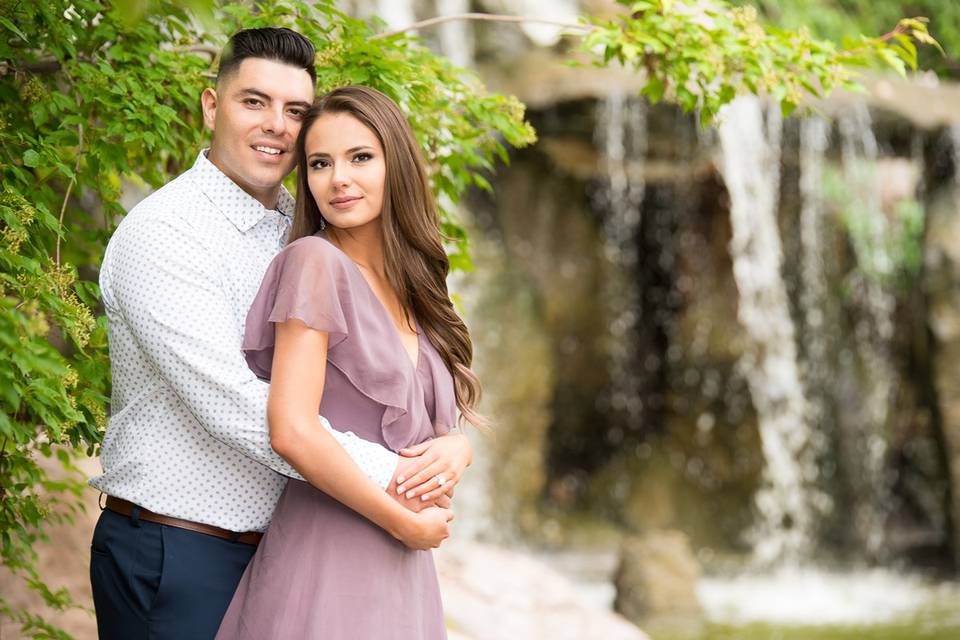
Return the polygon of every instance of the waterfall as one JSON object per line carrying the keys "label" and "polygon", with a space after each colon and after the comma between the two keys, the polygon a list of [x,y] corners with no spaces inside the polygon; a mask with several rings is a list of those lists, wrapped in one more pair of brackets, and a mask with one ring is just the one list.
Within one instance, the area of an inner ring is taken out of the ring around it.
{"label": "waterfall", "polygon": [[850,281],[853,298],[864,317],[854,327],[854,340],[860,361],[861,399],[855,432],[845,436],[852,440],[845,457],[854,467],[851,477],[854,496],[853,518],[856,534],[870,557],[878,557],[885,546],[885,528],[891,486],[885,463],[887,448],[886,428],[895,375],[890,347],[894,329],[893,318],[895,299],[884,280],[892,273],[893,263],[885,248],[884,239],[889,232],[887,219],[882,210],[877,172],[878,149],[868,107],[860,101],[839,119],[844,183],[852,193],[849,215],[858,221],[848,225],[851,233],[858,266]]}
{"label": "waterfall", "polygon": [[[500,1],[492,2],[488,0],[485,4],[491,5],[495,12],[508,13],[518,16],[535,17],[539,19],[568,23],[577,23],[580,13],[577,0],[513,0],[509,2]],[[554,46],[559,40],[564,28],[548,24],[529,22],[521,23],[520,28],[535,45],[542,47]]]}
{"label": "waterfall", "polygon": [[376,0],[375,5],[375,13],[386,22],[389,28],[398,28],[407,26],[415,21],[414,4],[412,0]]}
{"label": "waterfall", "polygon": [[[438,31],[441,52],[457,65],[461,67],[472,67],[474,54],[474,45],[473,28],[471,24],[465,21],[452,21],[440,25]],[[470,0],[436,0],[437,15],[456,15],[468,13],[470,9]]]}
{"label": "waterfall", "polygon": [[606,279],[605,299],[610,319],[610,332],[607,352],[610,380],[608,401],[613,419],[607,436],[612,444],[618,444],[625,431],[639,427],[642,405],[640,395],[638,324],[641,305],[636,279],[638,260],[638,239],[644,190],[642,166],[647,146],[646,106],[640,98],[626,98],[622,91],[615,91],[598,104],[597,124],[594,136],[597,147],[602,149],[606,166],[606,180],[598,194],[598,208],[605,212],[603,224],[605,257],[613,272]]}
{"label": "waterfall", "polygon": [[[800,190],[801,198],[800,225],[800,277],[801,281],[800,304],[802,316],[804,355],[802,375],[807,397],[807,413],[809,424],[816,426],[810,433],[808,457],[818,459],[828,450],[827,426],[831,419],[826,402],[832,391],[834,372],[830,366],[831,350],[836,348],[838,328],[835,313],[831,309],[827,277],[827,265],[830,260],[829,252],[826,248],[823,185],[824,159],[829,143],[830,125],[819,116],[811,116],[800,121]],[[833,507],[826,493],[817,493],[817,511],[825,513]]]}
{"label": "waterfall", "polygon": [[755,497],[759,520],[752,534],[756,560],[764,564],[778,559],[794,561],[806,556],[812,541],[813,519],[810,486],[816,477],[816,467],[809,455],[810,430],[806,400],[801,386],[793,324],[789,311],[785,285],[781,273],[782,253],[776,218],[779,188],[780,146],[782,126],[779,111],[770,109],[765,120],[761,103],[755,96],[735,99],[725,110],[719,130],[723,174],[730,197],[733,237],[731,242],[734,276],[739,292],[738,316],[747,336],[747,347],[740,362],[758,415],[762,449],[765,459],[764,484]]}

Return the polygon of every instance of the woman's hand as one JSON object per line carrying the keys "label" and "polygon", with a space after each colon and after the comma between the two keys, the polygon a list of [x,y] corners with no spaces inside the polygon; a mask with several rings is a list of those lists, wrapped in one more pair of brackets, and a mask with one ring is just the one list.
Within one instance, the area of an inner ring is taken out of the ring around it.
{"label": "woman's hand", "polygon": [[397,494],[404,494],[409,499],[419,496],[422,501],[431,501],[443,494],[452,495],[453,488],[459,481],[463,472],[472,460],[472,448],[466,435],[459,433],[445,435],[399,451],[403,457],[421,457],[417,468],[405,470],[411,475],[397,478]]}
{"label": "woman's hand", "polygon": [[407,547],[418,550],[426,550],[438,547],[450,534],[450,523],[454,518],[453,510],[437,507],[429,507],[417,513],[408,512],[410,516],[409,522],[397,535],[398,539]]}

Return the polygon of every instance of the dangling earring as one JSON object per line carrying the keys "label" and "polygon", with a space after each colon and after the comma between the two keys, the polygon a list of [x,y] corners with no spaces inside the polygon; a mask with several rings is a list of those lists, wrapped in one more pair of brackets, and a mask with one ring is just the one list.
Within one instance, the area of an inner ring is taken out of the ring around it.
{"label": "dangling earring", "polygon": [[320,219],[320,229],[321,231],[325,230],[326,224],[325,220],[321,214]]}

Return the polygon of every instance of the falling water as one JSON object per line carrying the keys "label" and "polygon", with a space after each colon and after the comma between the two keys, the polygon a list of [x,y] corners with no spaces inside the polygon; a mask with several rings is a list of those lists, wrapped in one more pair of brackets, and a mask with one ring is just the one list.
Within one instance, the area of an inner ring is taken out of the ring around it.
{"label": "falling water", "polygon": [[[576,0],[514,0],[510,2],[504,2],[503,6],[515,15],[533,17],[542,20],[546,20],[564,23],[577,23],[579,17],[578,4]],[[553,46],[559,41],[563,28],[558,26],[543,23],[531,22],[521,23],[522,30],[535,44],[542,47]]]}
{"label": "falling water", "polygon": [[623,437],[623,429],[637,428],[643,404],[638,394],[640,383],[637,365],[639,342],[637,331],[640,307],[639,292],[635,282],[638,260],[638,235],[644,191],[642,167],[647,145],[646,104],[637,98],[626,98],[622,92],[615,91],[598,104],[597,124],[595,134],[596,145],[603,150],[606,166],[606,181],[598,194],[599,206],[605,213],[603,225],[605,257],[615,272],[607,278],[605,296],[611,320],[608,351],[610,379],[609,400],[613,421],[607,437],[616,445]]}
{"label": "falling water", "polygon": [[375,11],[377,15],[385,21],[390,28],[397,28],[409,25],[415,21],[414,9],[412,0],[376,0],[375,5]]}
{"label": "falling water", "polygon": [[812,539],[813,518],[810,486],[817,473],[809,455],[810,428],[807,419],[807,405],[800,382],[793,325],[788,308],[788,300],[781,272],[782,254],[776,216],[779,186],[781,123],[779,111],[770,109],[765,120],[760,101],[752,96],[736,99],[725,111],[719,130],[723,173],[730,196],[733,237],[731,242],[734,276],[739,292],[738,317],[749,337],[741,363],[759,419],[762,448],[765,457],[764,486],[757,492],[756,505],[761,519],[752,533],[756,560],[764,564],[778,559],[795,561],[807,555]]}
{"label": "falling water", "polygon": [[[855,344],[861,361],[862,399],[856,433],[852,434],[853,450],[844,457],[857,467],[852,475],[854,496],[853,518],[855,530],[869,556],[877,557],[885,547],[885,522],[889,505],[890,483],[885,464],[887,445],[885,434],[894,379],[890,347],[894,327],[893,318],[895,299],[883,280],[892,273],[892,260],[884,249],[888,223],[881,209],[880,190],[877,175],[878,146],[873,132],[869,110],[865,104],[859,103],[839,119],[844,182],[853,191],[852,207],[860,210],[846,213],[862,217],[862,242],[853,242],[859,267],[851,278],[850,287],[855,300],[865,316],[856,326],[854,332]],[[870,250],[857,250],[866,245]]]}
{"label": "falling water", "polygon": [[[804,353],[803,376],[806,393],[808,422],[818,428],[811,430],[808,456],[817,459],[824,453],[828,446],[826,429],[830,416],[826,406],[826,400],[832,386],[832,371],[829,365],[831,348],[836,346],[836,323],[829,304],[826,267],[829,260],[825,239],[823,165],[829,142],[830,125],[819,116],[812,116],[800,121],[800,191],[801,195],[800,228],[800,273],[801,283],[800,304],[802,315]],[[816,496],[818,512],[825,513],[832,507],[826,494],[818,492]]]}
{"label": "falling water", "polygon": [[[473,29],[467,21],[458,20],[444,23],[439,26],[438,33],[441,52],[457,65],[463,67],[469,67],[473,65],[474,49]],[[438,15],[445,16],[467,14],[470,10],[470,0],[437,0],[436,5]]]}

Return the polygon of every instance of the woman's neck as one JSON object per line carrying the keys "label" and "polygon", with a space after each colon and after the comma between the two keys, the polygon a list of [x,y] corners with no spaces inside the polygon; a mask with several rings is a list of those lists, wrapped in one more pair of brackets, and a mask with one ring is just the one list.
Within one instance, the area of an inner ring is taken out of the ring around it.
{"label": "woman's neck", "polygon": [[383,247],[382,231],[379,224],[368,224],[360,227],[344,229],[328,226],[325,231],[327,238],[354,262],[371,273],[385,279],[385,263]]}

